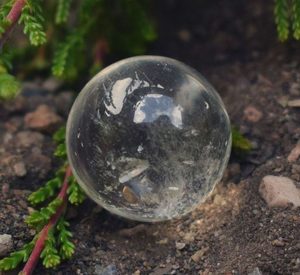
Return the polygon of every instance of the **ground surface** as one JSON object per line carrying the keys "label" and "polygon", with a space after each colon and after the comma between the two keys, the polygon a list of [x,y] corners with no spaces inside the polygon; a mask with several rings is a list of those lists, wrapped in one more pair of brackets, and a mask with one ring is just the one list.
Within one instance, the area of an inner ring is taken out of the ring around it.
{"label": "ground surface", "polygon": [[[260,181],[265,175],[282,175],[292,179],[300,186],[300,159],[291,163],[286,159],[300,138],[300,108],[287,107],[287,100],[300,98],[300,78],[299,43],[294,45],[290,43],[283,46],[277,43],[273,24],[271,7],[265,7],[258,1],[229,1],[215,1],[211,4],[206,1],[165,1],[163,6],[158,5],[163,1],[157,1],[156,13],[160,21],[160,39],[152,46],[151,53],[170,56],[183,61],[200,70],[221,93],[233,124],[252,142],[254,148],[251,153],[243,158],[233,156],[223,179],[207,202],[183,219],[157,224],[144,224],[125,221],[111,215],[88,200],[77,210],[72,208],[69,214],[77,248],[74,258],[49,274],[240,274],[300,274],[300,209],[284,208],[269,208],[258,192]],[[19,247],[35,233],[24,225],[23,220],[30,210],[26,200],[29,190],[33,190],[52,175],[58,162],[51,156],[54,148],[49,133],[63,121],[54,116],[51,126],[42,127],[38,130],[29,129],[30,121],[24,120],[24,116],[42,104],[47,104],[65,121],[73,95],[68,92],[59,93],[51,92],[51,85],[46,85],[43,81],[26,84],[22,95],[14,102],[0,107],[0,185],[2,189],[0,196],[0,234],[12,234],[14,248]],[[246,114],[250,107],[254,107],[259,114],[254,117]],[[36,274],[46,274],[42,267],[38,266]]]}

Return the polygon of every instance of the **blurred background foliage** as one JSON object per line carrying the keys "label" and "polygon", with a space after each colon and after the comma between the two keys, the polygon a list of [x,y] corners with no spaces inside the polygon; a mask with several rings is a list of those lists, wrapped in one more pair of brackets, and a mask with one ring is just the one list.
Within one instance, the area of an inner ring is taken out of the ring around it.
{"label": "blurred background foliage", "polygon": [[[78,75],[85,76],[90,76],[101,70],[106,60],[117,59],[145,53],[147,45],[157,38],[155,23],[151,15],[151,7],[152,1],[148,0],[59,0],[53,1],[31,0],[0,0],[0,45],[1,49],[0,60],[0,100],[13,98],[20,89],[20,85],[14,76],[21,80],[29,77],[35,73],[43,74],[48,77],[51,73],[69,83],[73,83],[78,79]],[[290,38],[300,39],[300,0],[274,0],[274,20],[276,24],[279,40],[284,41]],[[17,22],[10,22],[9,16],[14,7],[21,4],[21,12]]]}
{"label": "blurred background foliage", "polygon": [[144,54],[148,43],[155,40],[157,36],[154,23],[150,15],[150,1],[144,0],[62,0],[52,1],[30,0],[24,1],[24,6],[18,22],[18,26],[10,36],[9,40],[5,44],[11,23],[7,18],[9,13],[17,1],[11,0],[1,1],[0,18],[0,43],[2,50],[0,58],[0,99],[11,98],[18,92],[20,86],[14,75],[19,79],[23,79],[35,73],[48,75],[52,74],[69,82],[73,82],[80,75],[93,75],[102,68],[104,60],[113,54],[114,58],[122,58],[127,56]]}

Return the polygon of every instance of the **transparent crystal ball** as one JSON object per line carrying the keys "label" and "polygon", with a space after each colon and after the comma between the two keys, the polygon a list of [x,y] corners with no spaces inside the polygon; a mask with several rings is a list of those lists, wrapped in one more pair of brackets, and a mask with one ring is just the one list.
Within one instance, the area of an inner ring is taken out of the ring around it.
{"label": "transparent crystal ball", "polygon": [[104,69],[88,82],[77,98],[70,113],[67,126],[67,148],[69,161],[74,175],[85,192],[97,203],[112,213],[134,220],[145,221],[161,221],[184,215],[203,202],[221,178],[229,158],[231,146],[231,134],[229,118],[218,94],[205,78],[196,71],[183,63],[169,58],[156,56],[139,56],[120,61]]}

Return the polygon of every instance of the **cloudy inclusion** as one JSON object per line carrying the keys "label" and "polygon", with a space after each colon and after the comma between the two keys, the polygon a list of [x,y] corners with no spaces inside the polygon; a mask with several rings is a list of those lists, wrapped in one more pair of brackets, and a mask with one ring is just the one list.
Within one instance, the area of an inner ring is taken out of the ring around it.
{"label": "cloudy inclusion", "polygon": [[181,216],[189,212],[205,199],[220,179],[228,161],[231,145],[230,123],[221,99],[210,84],[197,72],[184,64],[169,58],[154,56],[141,56],[123,60],[108,67],[95,76],[83,89],[73,105],[67,124],[67,141],[68,157],[74,174],[81,186],[92,199],[111,212],[127,218],[143,221],[159,221]]}

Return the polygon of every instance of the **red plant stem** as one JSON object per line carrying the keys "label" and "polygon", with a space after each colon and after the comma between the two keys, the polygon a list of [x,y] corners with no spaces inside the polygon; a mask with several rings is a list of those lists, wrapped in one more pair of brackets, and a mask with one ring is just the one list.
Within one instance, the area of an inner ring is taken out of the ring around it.
{"label": "red plant stem", "polygon": [[20,274],[25,275],[31,275],[40,257],[40,255],[45,245],[45,242],[48,236],[49,230],[54,226],[55,226],[63,212],[65,208],[67,201],[68,180],[72,173],[69,165],[66,170],[64,181],[61,188],[60,192],[57,197],[58,198],[62,200],[64,202],[58,208],[56,212],[50,219],[47,225],[44,226],[44,227],[39,234],[39,236],[36,242],[33,250],[26,264]]}
{"label": "red plant stem", "polygon": [[7,16],[7,20],[9,20],[9,22],[14,23],[18,20],[21,14],[22,10],[26,3],[26,0],[17,0],[12,7],[8,15]]}
{"label": "red plant stem", "polygon": [[0,42],[0,49],[1,49],[4,43],[11,32],[13,28],[17,22],[21,15],[23,7],[25,6],[26,2],[26,0],[16,0],[14,4],[11,9],[6,18],[8,20],[9,24],[9,25],[6,30],[2,35]]}

